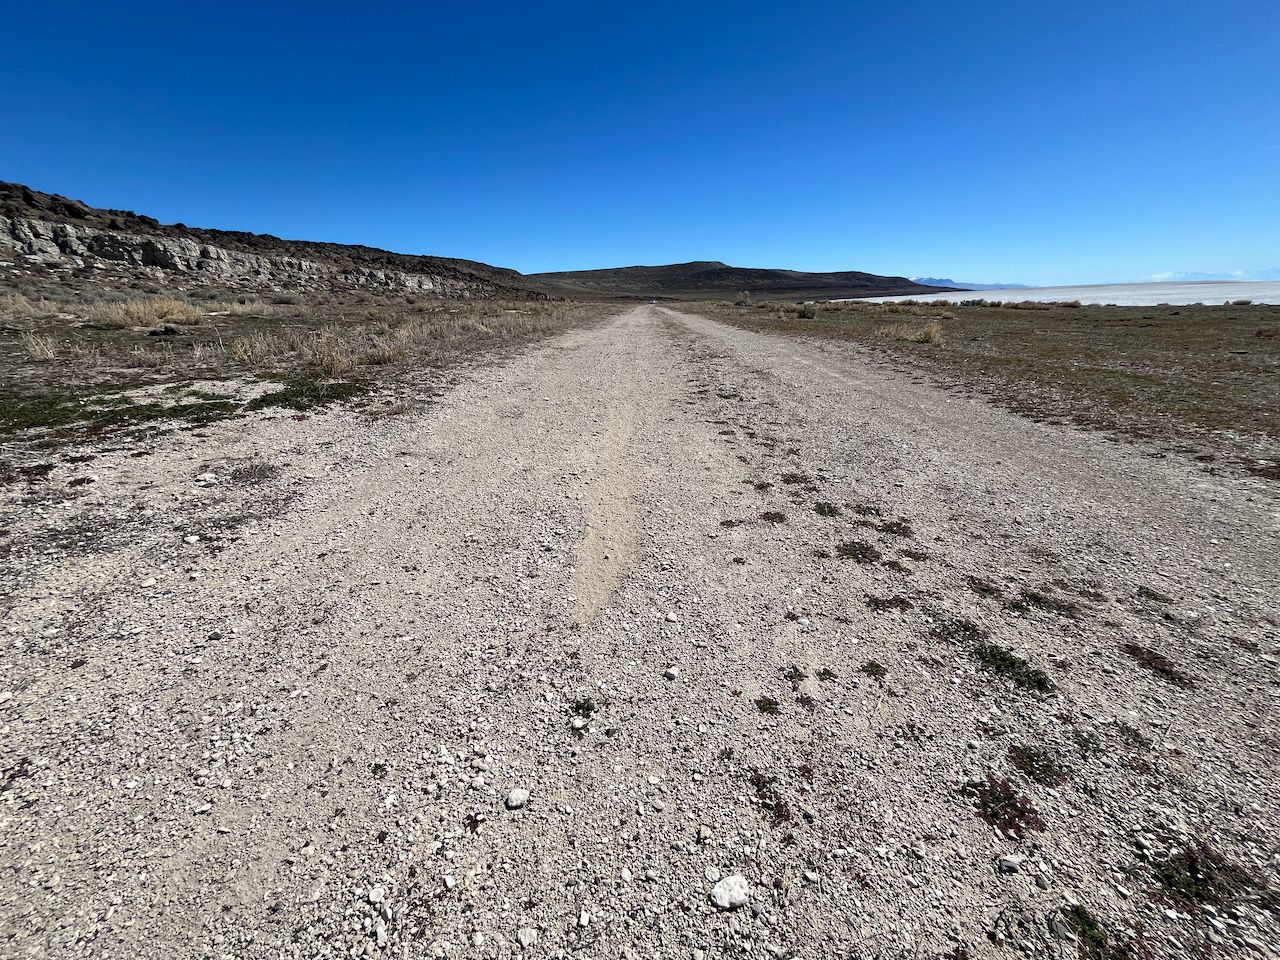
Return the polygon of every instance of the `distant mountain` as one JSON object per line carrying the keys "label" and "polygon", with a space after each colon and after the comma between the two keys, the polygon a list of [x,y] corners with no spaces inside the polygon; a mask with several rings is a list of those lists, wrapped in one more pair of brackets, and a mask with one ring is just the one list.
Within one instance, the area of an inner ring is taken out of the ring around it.
{"label": "distant mountain", "polygon": [[1249,280],[1280,280],[1280,268],[1246,271],[1236,271],[1228,273],[1188,272],[1167,272],[1155,274],[1148,278],[1149,282],[1203,282]]}
{"label": "distant mountain", "polygon": [[933,287],[943,287],[953,289],[970,290],[1028,289],[1028,285],[1021,284],[961,282],[945,278],[916,277],[911,279],[917,283]]}
{"label": "distant mountain", "polygon": [[938,291],[902,277],[889,277],[855,271],[825,272],[807,272],[779,269],[733,267],[718,261],[696,261],[686,263],[530,274],[523,279],[547,294],[580,299],[730,299],[744,292],[760,298],[797,299],[827,299],[922,294]]}

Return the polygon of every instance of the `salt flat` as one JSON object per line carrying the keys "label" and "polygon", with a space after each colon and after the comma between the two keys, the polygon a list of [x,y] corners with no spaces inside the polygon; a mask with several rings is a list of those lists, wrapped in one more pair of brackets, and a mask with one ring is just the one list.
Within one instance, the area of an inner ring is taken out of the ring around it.
{"label": "salt flat", "polygon": [[1280,281],[1220,281],[1162,282],[1039,287],[1019,289],[962,291],[911,297],[868,298],[876,302],[889,302],[908,299],[926,302],[950,302],[960,299],[982,299],[1001,302],[1039,301],[1044,302],[1077,301],[1081,303],[1138,306],[1164,304],[1212,304],[1247,299],[1255,303],[1280,304]]}

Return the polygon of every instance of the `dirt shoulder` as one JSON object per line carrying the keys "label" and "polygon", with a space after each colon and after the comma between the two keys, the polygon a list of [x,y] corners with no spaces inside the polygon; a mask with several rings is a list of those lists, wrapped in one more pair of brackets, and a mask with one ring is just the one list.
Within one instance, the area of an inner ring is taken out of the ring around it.
{"label": "dirt shoulder", "polygon": [[1268,483],[1209,476],[1181,457],[1154,460],[1093,433],[1028,420],[900,375],[856,348],[769,336],[648,305],[484,368],[395,418],[340,407],[300,417],[269,410],[166,438],[147,456],[96,448],[95,479],[55,501],[6,488],[1,518],[14,531],[0,560],[4,817],[0,903],[6,954],[122,956],[749,956],[1007,956],[1024,945],[1087,956],[1186,956],[1276,942],[1277,742],[1268,724],[1277,688],[1277,503]]}

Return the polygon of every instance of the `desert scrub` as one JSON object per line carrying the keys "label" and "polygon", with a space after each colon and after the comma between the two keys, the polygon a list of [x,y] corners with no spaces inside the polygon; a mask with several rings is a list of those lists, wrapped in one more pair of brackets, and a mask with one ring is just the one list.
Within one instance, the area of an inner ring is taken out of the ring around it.
{"label": "desert scrub", "polygon": [[90,312],[90,320],[97,325],[112,328],[124,328],[169,323],[187,325],[199,324],[205,320],[205,313],[188,302],[171,297],[154,297],[133,299],[122,301],[110,301],[95,305]]}

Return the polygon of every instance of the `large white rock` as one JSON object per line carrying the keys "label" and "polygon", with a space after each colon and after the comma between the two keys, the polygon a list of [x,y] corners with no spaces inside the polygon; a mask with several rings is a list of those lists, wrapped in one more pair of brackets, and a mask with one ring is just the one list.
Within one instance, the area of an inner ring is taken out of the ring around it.
{"label": "large white rock", "polygon": [[720,910],[731,910],[744,906],[750,898],[750,889],[747,881],[743,876],[735,874],[721,879],[713,888],[710,894],[711,903]]}

